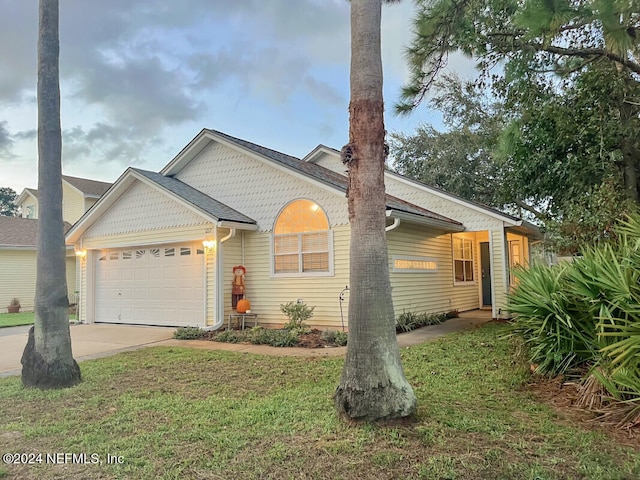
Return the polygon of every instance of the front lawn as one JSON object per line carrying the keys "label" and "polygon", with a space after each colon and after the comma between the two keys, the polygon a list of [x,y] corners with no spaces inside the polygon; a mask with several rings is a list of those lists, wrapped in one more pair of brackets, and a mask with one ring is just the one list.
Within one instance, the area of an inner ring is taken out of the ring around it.
{"label": "front lawn", "polygon": [[336,419],[332,399],[343,361],[339,358],[270,357],[229,352],[162,347],[149,348],[81,363],[84,382],[70,390],[44,392],[22,389],[18,376],[0,380],[0,451],[33,454],[35,465],[0,465],[0,477],[27,479],[95,479],[99,478],[156,479],[193,478],[219,479],[308,478],[318,479],[357,478],[458,479],[640,479],[640,452],[638,441],[610,435],[608,431],[591,425],[587,428],[541,402],[524,386],[529,376],[527,368],[513,359],[513,345],[499,337],[506,332],[504,326],[494,324],[474,331],[446,336],[433,342],[401,350],[406,373],[418,396],[419,408],[416,422],[391,427],[347,426]]}
{"label": "front lawn", "polygon": [[[18,313],[12,313],[10,314],[6,313],[0,314],[0,328],[4,327],[8,327],[26,325],[32,325],[34,322],[34,312],[22,312]],[[70,321],[76,318],[75,314],[69,316]]]}

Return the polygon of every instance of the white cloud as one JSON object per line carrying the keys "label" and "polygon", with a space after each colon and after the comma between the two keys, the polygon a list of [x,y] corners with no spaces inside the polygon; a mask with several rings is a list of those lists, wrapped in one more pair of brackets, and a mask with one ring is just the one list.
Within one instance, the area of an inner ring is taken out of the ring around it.
{"label": "white cloud", "polygon": [[[116,0],[102,1],[66,0],[60,3],[60,58],[64,163],[67,174],[85,175],[102,180],[112,180],[131,163],[159,169],[203,127],[211,127],[300,156],[319,142],[340,147],[346,139],[349,71],[349,3],[344,0],[191,0],[187,3],[168,0]],[[6,160],[14,188],[21,189],[26,164],[35,184],[35,113],[37,2],[0,0],[0,43],[10,47],[10,55],[0,56],[0,122],[0,159]],[[383,55],[387,106],[394,104],[400,84],[407,79],[402,51],[409,40],[413,2],[383,7]],[[389,118],[390,125],[411,125],[410,121]],[[416,115],[413,124],[424,118],[424,112]],[[15,156],[9,165],[9,152]]]}

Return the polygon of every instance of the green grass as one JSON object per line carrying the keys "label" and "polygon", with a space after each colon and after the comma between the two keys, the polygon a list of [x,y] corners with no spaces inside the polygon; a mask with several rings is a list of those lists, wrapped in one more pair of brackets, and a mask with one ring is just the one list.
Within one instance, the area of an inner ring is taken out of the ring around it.
{"label": "green grass", "polygon": [[[366,425],[348,426],[337,420],[331,398],[340,376],[342,358],[271,357],[229,352],[162,347],[150,348],[81,363],[84,382],[72,389],[44,392],[23,389],[17,377],[0,380],[0,453],[97,453],[104,462],[100,465],[0,465],[0,478],[41,479],[67,478],[74,479],[282,478],[337,479],[360,478],[441,479],[640,479],[640,451],[611,438],[604,430],[586,429],[539,402],[522,386],[528,377],[527,370],[514,359],[512,344],[500,338],[505,327],[493,325],[467,333],[456,334],[401,351],[406,373],[418,396],[419,408],[415,423],[390,427]],[[106,454],[123,456],[123,464],[106,464]]]}
{"label": "green grass", "polygon": [[[10,314],[6,313],[0,314],[0,328],[7,327],[27,325],[32,325],[34,322],[34,312],[19,312],[21,313]],[[70,320],[74,320],[76,318],[76,314],[69,316]]]}

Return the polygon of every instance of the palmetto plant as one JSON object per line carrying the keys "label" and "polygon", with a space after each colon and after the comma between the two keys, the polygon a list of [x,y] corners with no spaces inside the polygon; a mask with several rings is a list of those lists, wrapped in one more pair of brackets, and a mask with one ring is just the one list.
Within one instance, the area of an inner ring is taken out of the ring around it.
{"label": "palmetto plant", "polygon": [[[529,347],[531,362],[538,365],[537,372],[555,375],[566,372],[574,367],[590,366],[587,382],[590,386],[582,391],[596,392],[601,390],[593,387],[594,381],[603,387],[611,400],[623,404],[628,414],[624,418],[625,422],[640,415],[640,214],[635,212],[617,226],[614,242],[583,248],[583,257],[563,266],[550,267],[538,265],[517,272],[519,283],[510,298],[510,309],[515,318],[513,334],[522,336]],[[585,404],[594,404],[588,399]]]}
{"label": "palmetto plant", "polygon": [[584,364],[593,359],[597,351],[596,320],[583,315],[581,306],[577,305],[574,299],[566,289],[568,264],[550,267],[536,263],[528,269],[519,269],[515,272],[518,277],[518,286],[510,296],[509,310],[515,317],[512,333],[522,337],[529,349],[531,363],[536,365],[536,373],[557,375]]}

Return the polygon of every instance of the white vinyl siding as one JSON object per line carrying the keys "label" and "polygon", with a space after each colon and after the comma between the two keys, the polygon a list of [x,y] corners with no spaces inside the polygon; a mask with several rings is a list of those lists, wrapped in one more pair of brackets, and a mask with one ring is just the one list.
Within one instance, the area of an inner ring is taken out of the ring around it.
{"label": "white vinyl siding", "polygon": [[323,208],[331,226],[348,224],[347,202],[344,194],[328,187],[323,187],[297,175],[288,169],[277,169],[278,164],[265,160],[260,160],[216,142],[211,142],[181,171],[175,177],[219,201],[256,220],[259,231],[273,231],[274,221],[285,204],[297,199],[311,198]]}
{"label": "white vinyl siding", "polygon": [[63,183],[63,220],[73,225],[83,214],[85,210],[84,207],[84,195],[68,185],[64,180]]}
{"label": "white vinyl siding", "polygon": [[[0,311],[4,313],[11,299],[15,297],[19,299],[21,304],[21,311],[32,311],[34,307],[36,280],[36,249],[15,250],[11,249],[0,249]],[[68,294],[73,294],[76,288],[76,275],[75,256],[67,255],[66,260],[66,277]]]}
{"label": "white vinyl siding", "polygon": [[102,217],[88,229],[84,236],[85,239],[100,237],[108,237],[139,232],[165,231],[169,229],[180,228],[191,226],[201,226],[199,235],[204,238],[204,226],[209,223],[205,218],[180,204],[166,195],[140,182],[136,182]]}
{"label": "white vinyl siding", "polygon": [[[301,299],[310,307],[316,307],[313,318],[306,323],[323,328],[341,328],[340,305],[338,297],[341,291],[349,282],[349,226],[338,226],[331,230],[332,245],[334,252],[334,276],[311,276],[285,277],[273,276],[271,264],[272,236],[270,232],[245,232],[224,243],[224,289],[225,315],[232,313],[231,302],[232,265],[243,264],[247,270],[245,277],[246,291],[245,298],[251,302],[252,312],[257,313],[259,324],[276,327],[285,324],[288,320],[280,311],[281,304]],[[343,305],[345,327],[347,321],[348,301],[348,294]],[[242,252],[242,235],[244,239],[244,256]]]}
{"label": "white vinyl siding", "polygon": [[[479,308],[478,286],[473,283],[455,286],[453,280],[453,261],[451,253],[451,235],[424,227],[402,223],[399,227],[387,233],[387,241],[389,253],[390,276],[395,314],[399,316],[403,311],[422,312],[443,312],[456,309],[462,311]],[[414,272],[410,274],[393,268],[394,258],[404,258],[408,252],[413,258],[437,260],[437,270],[427,270]]]}

